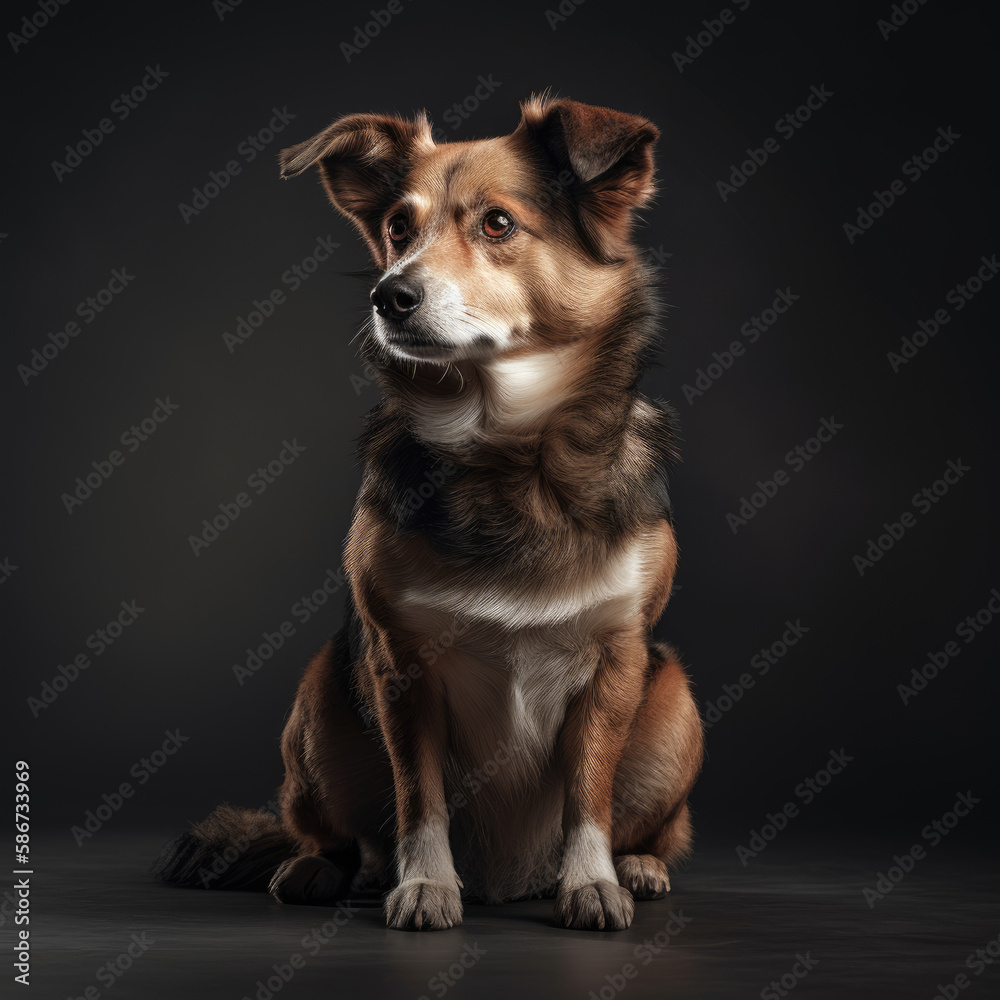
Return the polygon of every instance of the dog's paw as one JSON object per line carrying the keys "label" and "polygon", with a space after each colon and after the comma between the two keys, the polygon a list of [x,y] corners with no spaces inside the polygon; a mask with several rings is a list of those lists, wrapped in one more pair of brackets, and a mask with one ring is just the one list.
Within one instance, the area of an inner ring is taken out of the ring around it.
{"label": "dog's paw", "polygon": [[449,885],[441,882],[413,879],[400,884],[388,894],[385,906],[387,925],[395,929],[438,930],[458,926],[462,920],[462,903],[457,885]]}
{"label": "dog's paw", "polygon": [[560,890],[556,900],[555,911],[556,921],[561,925],[569,928],[591,930],[620,930],[628,928],[632,920],[634,909],[633,898],[629,890],[609,880],[602,879],[575,889]]}
{"label": "dog's paw", "polygon": [[306,855],[284,861],[272,877],[269,890],[280,902],[304,905],[326,905],[348,898],[354,873],[338,866],[326,858]]}
{"label": "dog's paw", "polygon": [[670,881],[666,866],[660,859],[652,855],[623,855],[614,858],[614,865],[620,885],[628,889],[635,900],[648,900],[662,898],[670,891]]}

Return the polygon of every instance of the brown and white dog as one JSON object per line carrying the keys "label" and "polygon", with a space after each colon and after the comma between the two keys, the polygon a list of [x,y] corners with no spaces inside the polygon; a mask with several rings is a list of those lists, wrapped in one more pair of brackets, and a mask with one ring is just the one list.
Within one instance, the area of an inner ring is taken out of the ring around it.
{"label": "brown and white dog", "polygon": [[209,885],[263,888],[289,903],[334,904],[366,882],[387,888],[386,921],[394,928],[447,928],[462,922],[462,895],[492,902],[554,892],[557,923],[573,928],[620,929],[630,925],[634,899],[658,898],[669,889],[668,866],[688,850],[691,835],[687,799],[702,762],[702,728],[686,675],[671,648],[649,639],[671,591],[677,553],[663,463],[673,450],[671,416],[638,392],[658,313],[651,274],[631,240],[632,213],[653,195],[655,126],[641,117],[545,96],[525,102],[517,130],[501,138],[436,145],[427,118],[352,114],[280,155],[283,177],[317,167],[331,202],[362,232],[379,271],[362,349],[384,392],[361,444],[365,473],[344,555],[351,591],[345,627],[310,661],[281,741],[286,770],[279,817],[225,806],[168,848],[158,865],[164,881],[197,886],[227,849],[240,857],[206,880]]}

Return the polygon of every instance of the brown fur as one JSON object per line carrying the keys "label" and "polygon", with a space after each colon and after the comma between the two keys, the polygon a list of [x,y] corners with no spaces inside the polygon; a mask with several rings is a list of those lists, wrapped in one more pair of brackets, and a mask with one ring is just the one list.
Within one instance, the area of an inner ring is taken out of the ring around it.
{"label": "brown fur", "polygon": [[[373,412],[362,448],[366,471],[344,556],[352,593],[347,626],[310,662],[284,735],[283,823],[300,850],[276,872],[271,891],[289,902],[332,902],[367,879],[391,886],[385,910],[391,927],[447,927],[461,921],[460,888],[489,901],[557,890],[556,918],[568,927],[627,927],[635,898],[653,898],[669,889],[667,867],[690,848],[688,796],[701,764],[702,730],[685,674],[672,650],[648,639],[671,591],[677,551],[661,465],[673,453],[672,420],[637,391],[656,313],[651,277],[629,237],[634,213],[652,195],[654,126],[640,117],[544,97],[526,103],[516,132],[498,139],[435,146],[427,120],[353,114],[281,155],[285,177],[316,165],[331,201],[361,232],[383,277],[362,351],[377,370],[385,401]],[[482,220],[497,208],[516,225],[509,238],[491,239]],[[426,478],[435,488],[418,505],[409,501]]]}

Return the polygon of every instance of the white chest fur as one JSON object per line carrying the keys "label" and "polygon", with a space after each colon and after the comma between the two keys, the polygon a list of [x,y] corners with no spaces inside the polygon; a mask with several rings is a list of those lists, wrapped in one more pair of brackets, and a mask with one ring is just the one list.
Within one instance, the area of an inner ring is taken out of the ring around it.
{"label": "white chest fur", "polygon": [[399,597],[397,606],[410,624],[433,620],[464,621],[462,632],[433,670],[441,673],[455,744],[461,748],[461,756],[480,768],[498,754],[498,748],[513,749],[496,780],[501,785],[530,783],[551,756],[570,701],[586,687],[598,667],[602,651],[596,637],[610,627],[633,620],[648,590],[651,570],[647,563],[648,541],[642,540],[605,561],[598,571],[547,581],[542,572],[534,579],[504,586],[486,571],[446,584],[417,576]]}
{"label": "white chest fur", "polygon": [[616,617],[626,616],[638,607],[647,588],[651,570],[648,558],[649,540],[640,538],[631,546],[605,561],[598,569],[563,574],[557,579],[546,573],[544,565],[528,579],[514,580],[500,577],[488,570],[474,570],[446,583],[428,573],[423,580],[418,570],[399,597],[400,608],[413,610],[420,609],[513,630],[561,624],[583,615],[590,619],[604,617],[599,613],[602,607]]}
{"label": "white chest fur", "polygon": [[464,768],[488,772],[496,790],[501,788],[530,787],[552,753],[569,704],[587,685],[599,665],[600,652],[587,627],[565,624],[487,635],[479,630],[464,634],[454,649],[434,668],[441,673],[448,709],[452,741]]}

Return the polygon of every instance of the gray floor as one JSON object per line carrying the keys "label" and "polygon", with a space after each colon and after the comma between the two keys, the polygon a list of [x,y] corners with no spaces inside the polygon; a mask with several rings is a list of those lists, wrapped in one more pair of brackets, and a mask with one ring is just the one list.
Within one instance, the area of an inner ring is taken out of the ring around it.
{"label": "gray floor", "polygon": [[[528,998],[751,997],[809,996],[826,997],[931,998],[964,971],[971,985],[958,993],[976,1000],[1000,996],[1000,960],[977,975],[964,962],[1000,934],[996,868],[990,855],[967,851],[932,854],[870,910],[861,893],[887,859],[884,844],[815,847],[807,852],[779,854],[777,844],[744,869],[731,850],[700,848],[666,900],[640,904],[629,931],[596,934],[563,930],[551,924],[551,902],[542,900],[495,907],[467,905],[464,926],[443,933],[407,933],[386,930],[377,900],[360,903],[351,911],[281,905],[262,894],[171,889],[154,884],[146,872],[164,837],[144,835],[117,839],[109,832],[80,848],[63,838],[33,843],[32,991],[20,995],[56,1000],[67,998],[227,998],[254,1000],[351,997],[396,998]],[[108,969],[131,944],[136,957],[119,961],[120,976]],[[797,954],[808,959],[808,973],[795,981]],[[9,949],[11,920],[5,915],[2,937]]]}

